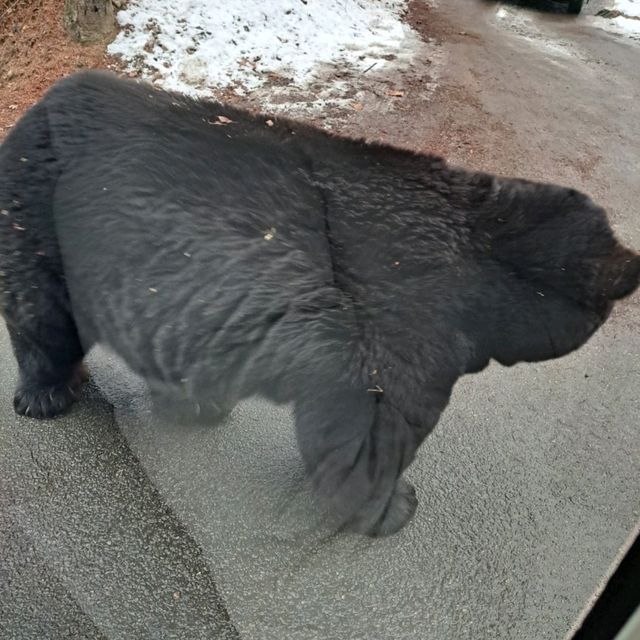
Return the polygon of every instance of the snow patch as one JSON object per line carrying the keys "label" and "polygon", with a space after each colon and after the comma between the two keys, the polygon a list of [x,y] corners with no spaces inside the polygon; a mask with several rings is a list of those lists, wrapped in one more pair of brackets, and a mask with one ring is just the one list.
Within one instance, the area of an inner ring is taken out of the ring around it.
{"label": "snow patch", "polygon": [[611,32],[627,36],[635,40],[640,40],[640,0],[615,0],[614,7],[600,12],[592,19],[595,26]]}
{"label": "snow patch", "polygon": [[388,64],[407,64],[420,43],[417,35],[400,19],[407,6],[407,0],[224,0],[175,0],[168,2],[153,0],[129,0],[126,7],[117,14],[122,30],[108,49],[109,53],[122,56],[127,68],[167,88],[197,95],[211,95],[213,89],[232,87],[240,93],[248,93],[273,80],[304,87],[322,78],[328,67],[349,69],[360,74],[374,67],[376,71]]}
{"label": "snow patch", "polygon": [[502,26],[507,28],[516,35],[526,41],[532,46],[554,57],[549,59],[554,63],[561,63],[558,59],[562,58],[567,59],[576,57],[576,52],[574,48],[570,43],[548,37],[543,33],[539,29],[529,15],[513,8],[508,9],[503,6],[497,9],[495,15]]}
{"label": "snow patch", "polygon": [[640,0],[616,0],[615,5],[615,9],[623,13],[623,16],[618,16],[612,19],[612,26],[617,30],[628,35],[640,35]]}
{"label": "snow patch", "polygon": [[619,16],[612,20],[612,26],[621,32],[627,34],[640,35],[640,20],[623,17]]}
{"label": "snow patch", "polygon": [[615,9],[621,12],[628,17],[640,17],[640,0],[615,0]]}

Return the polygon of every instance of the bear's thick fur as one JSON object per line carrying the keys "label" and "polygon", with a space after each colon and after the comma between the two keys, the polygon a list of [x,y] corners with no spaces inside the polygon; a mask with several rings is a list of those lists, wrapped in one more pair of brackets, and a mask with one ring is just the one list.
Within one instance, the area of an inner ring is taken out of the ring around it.
{"label": "bear's thick fur", "polygon": [[401,477],[426,435],[433,429],[459,376],[483,369],[492,358],[506,365],[561,356],[581,346],[605,320],[614,301],[634,291],[640,279],[640,256],[617,243],[603,210],[573,189],[452,169],[440,158],[339,137],[291,121],[261,117],[214,102],[194,100],[101,72],[85,72],[60,81],[19,121],[0,148],[0,240],[1,304],[21,373],[14,404],[19,414],[47,418],[65,410],[75,398],[84,354],[97,342],[109,346],[155,389],[184,398],[210,417],[254,393],[294,405],[299,445],[314,484],[344,524],[372,535],[390,534],[403,526],[415,509],[414,491]]}

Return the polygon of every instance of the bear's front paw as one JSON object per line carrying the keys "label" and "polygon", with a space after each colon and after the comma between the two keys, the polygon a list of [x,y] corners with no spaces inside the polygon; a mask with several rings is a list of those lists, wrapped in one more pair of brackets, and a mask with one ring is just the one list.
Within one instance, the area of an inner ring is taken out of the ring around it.
{"label": "bear's front paw", "polygon": [[400,477],[396,484],[395,490],[381,514],[372,522],[369,514],[362,514],[356,519],[350,528],[371,537],[385,537],[398,532],[410,521],[414,514],[418,503],[415,488],[407,481]]}
{"label": "bear's front paw", "polygon": [[19,384],[14,396],[14,407],[17,414],[32,418],[41,419],[51,418],[63,413],[77,400],[77,391],[70,385],[66,383],[61,383],[54,385],[38,385],[33,383]]}

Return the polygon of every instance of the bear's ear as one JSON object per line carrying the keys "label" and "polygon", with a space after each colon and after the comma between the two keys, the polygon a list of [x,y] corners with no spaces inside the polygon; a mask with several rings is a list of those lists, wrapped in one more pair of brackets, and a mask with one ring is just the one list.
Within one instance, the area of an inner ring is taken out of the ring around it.
{"label": "bear's ear", "polygon": [[640,256],[618,244],[613,252],[611,256],[605,259],[600,272],[600,280],[601,290],[608,300],[617,300],[625,297],[631,294],[640,284]]}

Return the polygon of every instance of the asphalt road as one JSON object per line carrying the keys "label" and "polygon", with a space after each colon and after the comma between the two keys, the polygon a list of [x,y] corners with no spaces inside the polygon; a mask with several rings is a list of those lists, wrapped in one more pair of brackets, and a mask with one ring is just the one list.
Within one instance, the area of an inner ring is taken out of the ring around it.
{"label": "asphalt road", "polygon": [[[504,369],[497,366],[460,382],[444,417],[409,472],[421,501],[415,520],[398,536],[378,541],[327,532],[305,486],[288,410],[253,401],[240,405],[218,429],[162,427],[152,422],[144,386],[109,355],[96,350],[89,360],[95,383],[68,416],[51,423],[16,418],[10,410],[15,368],[4,329],[0,336],[0,638],[16,638],[236,638],[259,640],[559,639],[568,631],[640,517],[640,311],[638,296],[620,306],[608,324],[580,352],[555,362]],[[509,3],[450,0],[433,17],[443,44],[438,91],[407,114],[407,120],[386,126],[390,140],[444,150],[453,161],[488,170],[562,182],[585,189],[610,210],[615,228],[628,244],[640,249],[640,155],[640,49],[638,43],[598,28],[594,0],[580,19]],[[370,131],[376,119],[362,112],[352,127],[367,118]]]}

